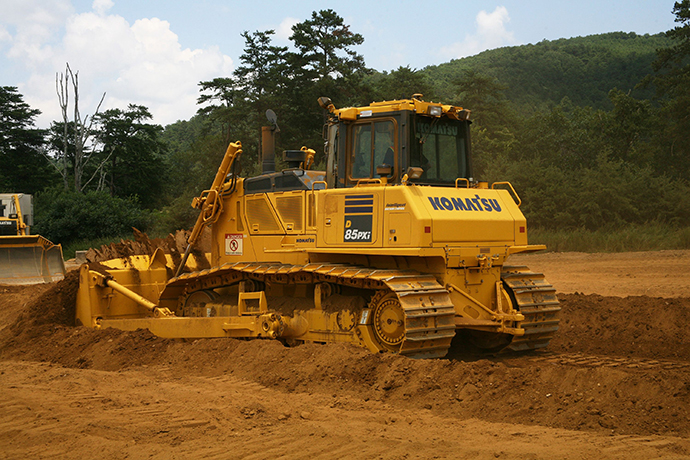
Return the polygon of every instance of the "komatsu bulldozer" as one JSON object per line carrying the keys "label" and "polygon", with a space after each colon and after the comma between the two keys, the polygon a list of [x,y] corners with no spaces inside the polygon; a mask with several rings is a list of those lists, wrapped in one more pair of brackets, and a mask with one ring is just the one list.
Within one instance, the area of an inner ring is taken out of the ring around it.
{"label": "komatsu bulldozer", "polygon": [[65,274],[65,268],[61,246],[54,244],[40,235],[31,235],[30,229],[33,224],[33,203],[31,195],[23,194],[0,194],[0,284],[30,284],[47,283],[63,279]]}
{"label": "komatsu bulldozer", "polygon": [[[117,259],[81,266],[76,323],[97,328],[112,327],[128,330],[144,328],[161,337],[182,338],[224,337],[277,339],[289,345],[307,342],[350,342],[377,352],[392,352],[415,358],[443,357],[456,342],[487,351],[528,350],[545,347],[558,329],[559,304],[553,287],[538,273],[505,263],[512,254],[543,250],[543,245],[528,245],[526,224],[517,194],[509,182],[488,183],[473,180],[470,146],[470,111],[459,107],[423,101],[420,94],[409,99],[373,103],[368,106],[337,109],[328,97],[318,99],[328,116],[324,129],[326,171],[311,170],[315,151],[307,148],[283,152],[288,168],[274,172],[273,136],[278,124],[263,129],[263,174],[247,179],[237,175],[242,143],[230,143],[212,186],[191,203],[200,212],[183,259],[175,265],[171,256],[157,249],[154,254]],[[210,268],[201,269],[187,255],[207,225],[211,230]],[[458,333],[469,340],[452,341]]]}

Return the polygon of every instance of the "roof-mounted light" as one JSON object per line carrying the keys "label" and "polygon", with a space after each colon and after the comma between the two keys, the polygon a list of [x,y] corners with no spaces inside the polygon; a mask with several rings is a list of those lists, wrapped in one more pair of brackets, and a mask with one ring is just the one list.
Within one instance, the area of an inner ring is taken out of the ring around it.
{"label": "roof-mounted light", "polygon": [[441,116],[443,111],[441,106],[437,106],[431,105],[428,108],[428,113],[430,116],[439,117]]}

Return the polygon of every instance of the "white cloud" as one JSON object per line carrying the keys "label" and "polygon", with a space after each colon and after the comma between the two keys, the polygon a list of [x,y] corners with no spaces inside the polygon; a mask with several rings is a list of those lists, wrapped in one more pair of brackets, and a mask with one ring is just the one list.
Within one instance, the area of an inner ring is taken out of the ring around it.
{"label": "white cloud", "polygon": [[276,29],[275,37],[280,40],[284,41],[288,41],[293,32],[292,31],[292,27],[301,21],[295,18],[291,17],[287,17],[283,19],[283,20]]}
{"label": "white cloud", "polygon": [[12,41],[12,37],[5,27],[4,28],[1,24],[0,27],[0,43],[3,42],[10,42]]}
{"label": "white cloud", "polygon": [[38,61],[45,59],[52,51],[47,42],[55,38],[55,33],[59,26],[72,11],[71,3],[67,0],[59,0],[48,2],[37,0],[28,0],[19,2],[10,0],[0,0],[0,11],[2,11],[2,17],[1,21],[5,26],[10,38],[12,45],[7,54],[8,58],[24,61],[24,65],[30,68]]}
{"label": "white cloud", "polygon": [[99,15],[103,15],[114,6],[113,0],[94,0],[92,5],[92,9]]}
{"label": "white cloud", "polygon": [[[197,110],[198,82],[231,74],[233,66],[232,59],[214,46],[198,49],[183,48],[168,22],[157,18],[140,19],[131,24],[121,16],[108,13],[114,3],[110,0],[93,0],[91,12],[63,14],[60,20],[50,20],[47,14],[37,13],[30,18],[22,16],[21,8],[15,8],[13,21],[1,19],[0,23],[9,24],[8,33],[11,45],[8,55],[14,65],[23,66],[32,73],[26,81],[17,84],[26,101],[33,107],[43,111],[36,123],[43,128],[61,117],[55,91],[56,72],[64,72],[67,61],[74,71],[79,73],[81,115],[92,114],[103,92],[107,93],[103,108],[124,108],[130,103],[147,106],[153,115],[156,123],[165,124],[192,117]],[[62,11],[69,13],[69,2],[62,2]],[[0,41],[5,36],[0,25]],[[12,25],[17,30],[12,35]]]}
{"label": "white cloud", "polygon": [[476,32],[473,34],[467,34],[463,42],[457,42],[442,48],[439,53],[442,58],[447,59],[452,59],[470,56],[485,50],[515,44],[515,39],[513,33],[507,30],[506,26],[510,19],[508,11],[504,6],[499,6],[491,13],[482,10],[477,14],[476,21]]}
{"label": "white cloud", "polygon": [[68,0],[54,0],[47,2],[43,0],[24,0],[20,1],[12,0],[0,0],[0,11],[2,11],[2,22],[15,25],[20,24],[41,24],[60,23],[66,16],[72,12],[71,2]]}

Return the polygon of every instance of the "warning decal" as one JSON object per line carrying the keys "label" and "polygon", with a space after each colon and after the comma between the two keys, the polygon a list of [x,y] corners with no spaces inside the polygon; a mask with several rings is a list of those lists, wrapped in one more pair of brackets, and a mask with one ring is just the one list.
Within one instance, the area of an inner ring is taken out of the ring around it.
{"label": "warning decal", "polygon": [[225,255],[243,255],[243,234],[225,234]]}

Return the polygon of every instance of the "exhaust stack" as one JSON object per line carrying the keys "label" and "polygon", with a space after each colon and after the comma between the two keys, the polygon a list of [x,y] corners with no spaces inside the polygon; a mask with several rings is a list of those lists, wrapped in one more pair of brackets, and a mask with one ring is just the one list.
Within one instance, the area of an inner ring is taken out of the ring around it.
{"label": "exhaust stack", "polygon": [[271,173],[275,172],[275,134],[280,131],[277,122],[277,116],[270,108],[266,112],[267,119],[272,126],[263,126],[261,129],[261,147],[262,169],[262,173]]}

